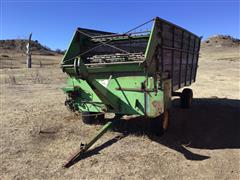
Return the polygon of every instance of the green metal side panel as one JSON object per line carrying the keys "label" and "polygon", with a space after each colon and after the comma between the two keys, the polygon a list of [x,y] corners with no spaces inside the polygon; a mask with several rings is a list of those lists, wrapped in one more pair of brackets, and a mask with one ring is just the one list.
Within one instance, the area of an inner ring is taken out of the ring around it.
{"label": "green metal side panel", "polygon": [[78,98],[74,100],[80,112],[84,111],[85,112],[102,112],[102,108],[105,107],[103,103],[102,102],[91,88],[86,81],[80,79],[70,78],[69,78],[67,82],[67,87],[63,88],[63,90],[67,93],[77,90],[79,92],[80,96],[76,97]]}
{"label": "green metal side panel", "polygon": [[79,33],[77,32],[79,31],[75,31],[75,32],[70,43],[68,48],[61,62],[61,64],[73,64],[74,58],[78,56],[82,51],[86,49],[84,46],[84,39],[88,38],[87,37]]}
{"label": "green metal side panel", "polygon": [[[70,78],[68,82],[68,88],[63,88],[67,92],[73,91],[74,87],[79,91],[80,95],[76,100],[76,103],[80,112],[102,112],[104,111],[117,113],[122,114],[128,114],[145,115],[151,117],[155,117],[159,115],[163,112],[164,108],[163,99],[163,92],[159,90],[156,92],[154,92],[153,82],[153,78],[148,78],[147,83],[148,84],[147,88],[149,92],[145,92],[141,91],[141,83],[147,80],[144,74],[141,76],[115,76],[107,77],[103,75],[97,75],[90,78],[91,84],[98,89],[97,90],[90,86],[88,82],[85,80]],[[124,90],[125,87],[128,90]]]}
{"label": "green metal side panel", "polygon": [[145,57],[148,71],[149,74],[155,74],[158,70],[159,72],[159,63],[157,63],[155,55],[156,53],[157,47],[160,46],[161,42],[160,35],[159,33],[161,33],[158,25],[159,23],[158,19],[156,19],[153,24],[151,32],[148,43],[145,53]]}

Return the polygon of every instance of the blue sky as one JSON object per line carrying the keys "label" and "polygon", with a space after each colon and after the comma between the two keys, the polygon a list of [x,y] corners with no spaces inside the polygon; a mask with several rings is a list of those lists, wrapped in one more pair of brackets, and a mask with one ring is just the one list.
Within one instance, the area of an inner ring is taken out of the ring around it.
{"label": "blue sky", "polygon": [[205,38],[212,35],[221,34],[225,34],[230,35],[236,38],[240,38],[240,4],[239,0],[234,1],[228,0],[223,1],[215,0],[191,0],[179,1],[175,0],[169,1],[165,0],[153,1],[149,0],[141,1],[140,0],[130,1],[125,0],[119,1],[108,0],[102,1],[97,1],[55,0],[1,0],[1,6],[0,12],[1,16],[1,39],[26,38],[31,31],[33,34],[33,39],[53,49],[59,48],[66,49],[70,41],[74,31],[78,27],[90,28],[115,32],[124,32],[154,17],[158,16],[185,28],[196,34]]}

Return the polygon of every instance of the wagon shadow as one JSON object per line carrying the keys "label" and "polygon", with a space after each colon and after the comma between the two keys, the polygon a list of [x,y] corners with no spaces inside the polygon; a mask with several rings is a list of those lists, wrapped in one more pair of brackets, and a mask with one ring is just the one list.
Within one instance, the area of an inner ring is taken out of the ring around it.
{"label": "wagon shadow", "polygon": [[200,99],[194,99],[192,107],[189,109],[182,109],[177,107],[178,100],[173,101],[173,105],[176,107],[171,110],[172,117],[171,115],[171,127],[169,130],[169,135],[175,137],[179,141],[184,144],[188,144],[189,147],[203,149],[215,149],[236,148],[240,148],[240,143],[239,139],[240,135],[240,101],[232,99],[206,98]]}
{"label": "wagon shadow", "polygon": [[208,156],[204,156],[192,153],[186,147],[201,149],[215,149],[236,148],[240,148],[240,143],[239,139],[240,135],[240,100],[229,99],[211,98],[201,98],[197,99],[194,99],[191,109],[183,109],[179,107],[179,99],[173,100],[173,107],[170,112],[171,118],[170,127],[168,131],[165,135],[161,137],[157,137],[151,134],[148,130],[146,125],[146,121],[142,118],[134,118],[127,121],[119,120],[120,122],[115,126],[114,130],[121,132],[125,134],[147,134],[149,138],[161,144],[177,151],[183,154],[187,159],[194,160],[203,160],[209,158]]}
{"label": "wagon shadow", "polygon": [[167,134],[161,138],[157,138],[153,136],[149,137],[159,143],[177,151],[183,154],[187,159],[192,160],[203,160],[211,157],[209,157],[193,153],[185,147],[201,149],[215,149],[236,148],[240,148],[240,143],[239,139],[240,135],[240,123],[239,119],[240,111],[240,101],[232,99],[206,98],[202,98],[200,99],[194,99],[191,109],[182,109],[178,107],[179,101],[178,99],[173,101],[173,107],[171,110],[171,125]]}

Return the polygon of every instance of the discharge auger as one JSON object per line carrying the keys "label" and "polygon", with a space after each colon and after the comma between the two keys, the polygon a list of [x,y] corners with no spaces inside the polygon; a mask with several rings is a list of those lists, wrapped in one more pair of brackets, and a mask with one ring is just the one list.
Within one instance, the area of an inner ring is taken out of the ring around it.
{"label": "discharge auger", "polygon": [[[201,38],[190,32],[180,27],[157,17],[122,34],[81,28],[77,28],[69,47],[65,54],[61,64],[62,70],[69,75],[67,85],[63,90],[67,95],[66,106],[73,111],[80,112],[84,122],[92,122],[101,117],[105,113],[114,113],[119,116],[126,115],[133,115],[144,116],[150,119],[151,129],[155,134],[160,135],[167,129],[169,120],[168,115],[168,111],[171,106],[171,96],[180,96],[181,106],[185,108],[189,107],[192,101],[193,95],[192,90],[187,88],[182,91],[182,93],[176,91],[184,86],[188,86],[196,80],[197,69]],[[66,168],[81,155],[85,152],[112,126],[112,122],[108,122],[90,142],[83,146],[79,150],[65,165]],[[143,31],[137,32],[136,30],[149,23],[153,23],[151,31]]]}

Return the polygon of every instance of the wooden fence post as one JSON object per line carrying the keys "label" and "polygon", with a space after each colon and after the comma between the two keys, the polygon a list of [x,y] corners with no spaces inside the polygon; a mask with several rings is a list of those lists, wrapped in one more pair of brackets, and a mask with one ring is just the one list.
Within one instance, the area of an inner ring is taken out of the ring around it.
{"label": "wooden fence post", "polygon": [[32,33],[30,33],[28,43],[26,47],[27,49],[26,53],[27,55],[27,68],[31,68],[32,67],[32,63],[31,54],[32,56],[31,49],[31,41]]}

